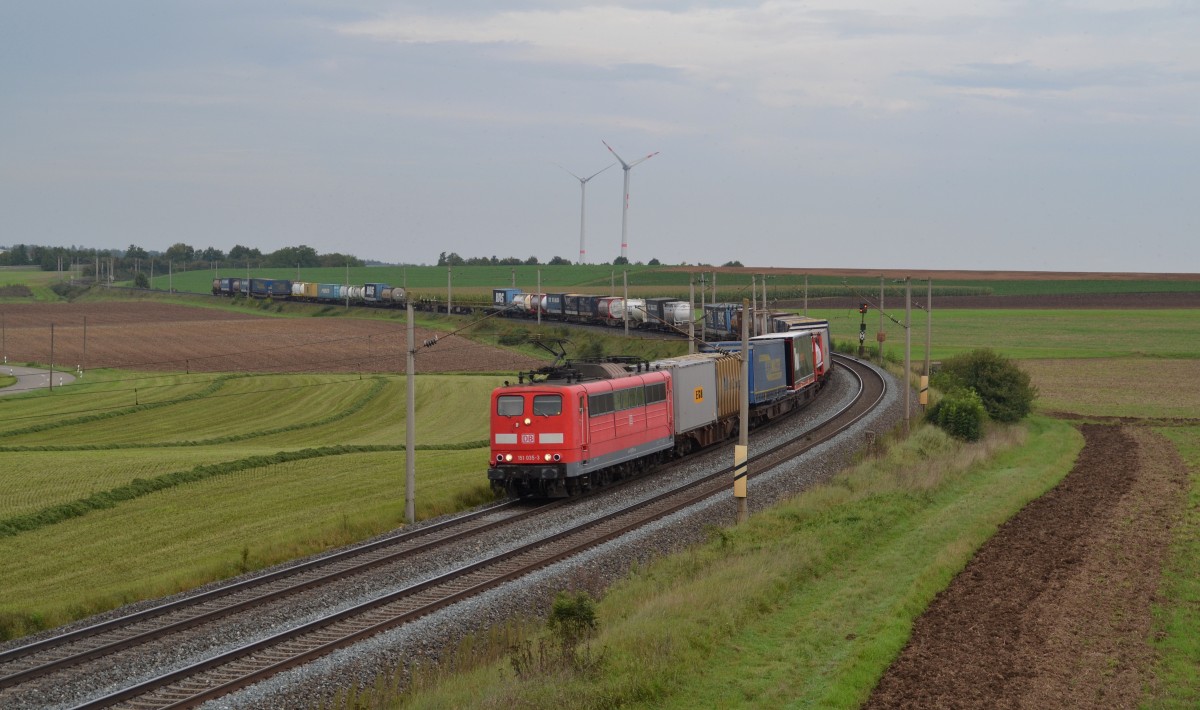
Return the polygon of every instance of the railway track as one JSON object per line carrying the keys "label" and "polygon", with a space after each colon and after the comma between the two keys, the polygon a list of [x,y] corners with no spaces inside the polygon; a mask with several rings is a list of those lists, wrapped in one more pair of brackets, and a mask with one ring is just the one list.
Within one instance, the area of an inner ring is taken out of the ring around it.
{"label": "railway track", "polygon": [[[635,504],[458,569],[182,668],[94,699],[78,707],[93,708],[116,706],[143,708],[188,707],[216,698],[413,620],[601,544],[717,494],[727,494],[732,471],[730,466],[681,487],[649,497]],[[148,611],[149,619],[126,617],[132,624],[103,624],[81,641],[69,634],[0,655],[0,688],[93,659],[257,605],[274,598],[358,572],[340,569],[343,563],[324,559],[284,571],[290,591],[272,589],[277,580],[250,580],[254,588],[226,593],[207,619],[198,611],[209,602],[200,598],[178,611],[168,604]],[[883,397],[886,383],[870,368],[849,358],[839,358],[840,364],[858,381],[858,393],[850,403],[826,422],[750,459],[751,478],[779,463],[836,436],[868,413]],[[391,542],[390,558],[408,554],[397,547],[415,548],[478,532],[542,510],[506,513],[503,505],[447,522],[440,532],[422,530],[424,541]],[[385,563],[374,557],[382,551],[353,549],[341,554],[357,553],[360,564],[374,566]],[[61,658],[64,647],[80,645],[80,652]]]}
{"label": "railway track", "polygon": [[556,502],[531,507],[516,501],[505,502],[395,536],[356,546],[307,562],[97,624],[92,625],[0,653],[0,690],[16,686],[38,677],[126,649],[321,585],[358,574],[500,526],[520,521],[560,504]]}

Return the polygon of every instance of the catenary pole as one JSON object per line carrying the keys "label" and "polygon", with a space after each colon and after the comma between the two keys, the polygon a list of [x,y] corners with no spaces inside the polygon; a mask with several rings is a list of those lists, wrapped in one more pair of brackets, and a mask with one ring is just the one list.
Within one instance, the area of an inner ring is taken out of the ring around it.
{"label": "catenary pole", "polygon": [[906,435],[911,429],[910,425],[911,385],[911,277],[906,275],[905,280],[906,303],[905,308],[905,346],[904,369],[905,378],[904,389],[904,418]]}
{"label": "catenary pole", "polygon": [[628,320],[629,308],[628,287],[627,270],[623,270],[623,299],[622,303],[623,307],[623,315],[624,337],[628,338],[629,334],[629,324]]}
{"label": "catenary pole", "polygon": [[695,273],[689,274],[689,326],[689,354],[694,354],[696,350],[695,343]]}
{"label": "catenary pole", "polygon": [[884,312],[885,280],[881,273],[880,280],[879,322],[879,331],[877,335],[877,341],[879,348],[879,363],[882,367],[884,360],[884,345],[886,336],[884,329]]}
{"label": "catenary pole", "polygon": [[743,297],[743,307],[740,381],[739,394],[739,443],[735,446],[734,481],[734,496],[737,502],[737,513],[736,522],[740,524],[748,521],[747,483],[748,467],[747,463],[749,406],[749,322],[746,316],[749,312],[749,300]]}
{"label": "catenary pole", "polygon": [[415,331],[413,306],[411,301],[407,304],[406,375],[406,469],[405,511],[406,519],[410,524],[415,522],[415,370]]}

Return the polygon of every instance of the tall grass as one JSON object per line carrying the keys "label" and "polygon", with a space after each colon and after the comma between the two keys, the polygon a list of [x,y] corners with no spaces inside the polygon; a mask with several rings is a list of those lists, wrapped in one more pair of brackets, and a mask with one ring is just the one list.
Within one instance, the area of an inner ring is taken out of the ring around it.
{"label": "tall grass", "polygon": [[395,700],[405,707],[731,707],[736,706],[857,707],[906,640],[911,623],[1002,522],[1065,476],[1083,439],[1064,423],[1035,418],[1022,427],[995,430],[980,444],[962,445],[926,427],[879,459],[871,459],[782,505],[756,515],[749,524],[720,532],[708,543],[650,564],[614,587],[599,605],[601,630],[592,652],[604,659],[598,670],[590,673],[555,672],[531,678],[514,676],[502,662],[447,680],[436,689]]}

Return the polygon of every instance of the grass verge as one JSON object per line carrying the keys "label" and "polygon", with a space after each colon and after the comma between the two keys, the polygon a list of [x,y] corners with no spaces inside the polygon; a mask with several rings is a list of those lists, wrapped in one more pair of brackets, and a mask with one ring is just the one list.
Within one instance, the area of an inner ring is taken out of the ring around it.
{"label": "grass verge", "polygon": [[1020,427],[998,429],[977,445],[956,444],[934,428],[924,428],[879,459],[869,460],[789,502],[762,513],[741,527],[717,531],[709,543],[657,562],[614,587],[599,606],[601,632],[592,644],[590,671],[514,675],[509,659],[448,678],[434,690],[389,701],[407,707],[682,707],[784,706],[857,707],[907,640],[911,623],[1003,522],[1065,477],[1082,445],[1082,437],[1064,422],[1035,417]]}
{"label": "grass verge", "polygon": [[16,377],[9,375],[0,374],[0,388],[8,387],[17,383],[18,381]]}
{"label": "grass verge", "polygon": [[1161,429],[1162,434],[1174,442],[1188,465],[1191,485],[1182,517],[1173,528],[1168,562],[1163,572],[1163,579],[1154,609],[1154,646],[1158,656],[1154,671],[1155,682],[1146,691],[1141,704],[1142,708],[1200,708],[1200,630],[1200,427]]}

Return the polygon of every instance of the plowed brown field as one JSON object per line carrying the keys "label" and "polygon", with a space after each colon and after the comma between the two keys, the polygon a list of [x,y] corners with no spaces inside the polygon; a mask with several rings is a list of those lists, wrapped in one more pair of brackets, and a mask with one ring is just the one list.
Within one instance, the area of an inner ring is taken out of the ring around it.
{"label": "plowed brown field", "polygon": [[[406,327],[403,323],[345,318],[272,318],[181,305],[117,302],[80,304],[0,304],[4,327],[3,354],[9,362],[51,362],[51,325],[53,325],[53,361],[58,369],[122,368],[139,370],[203,372],[401,372],[405,371]],[[416,372],[516,371],[540,365],[537,361],[513,352],[442,334],[436,346],[417,349]],[[435,337],[435,332],[416,329],[417,343]]]}
{"label": "plowed brown field", "polygon": [[1149,678],[1151,605],[1158,584],[1173,517],[1187,487],[1186,465],[1169,442],[1146,428],[1105,425],[1082,425],[1086,443],[1072,471],[1053,491],[1033,502],[1000,529],[917,622],[908,645],[880,681],[867,708],[1134,708]]}

